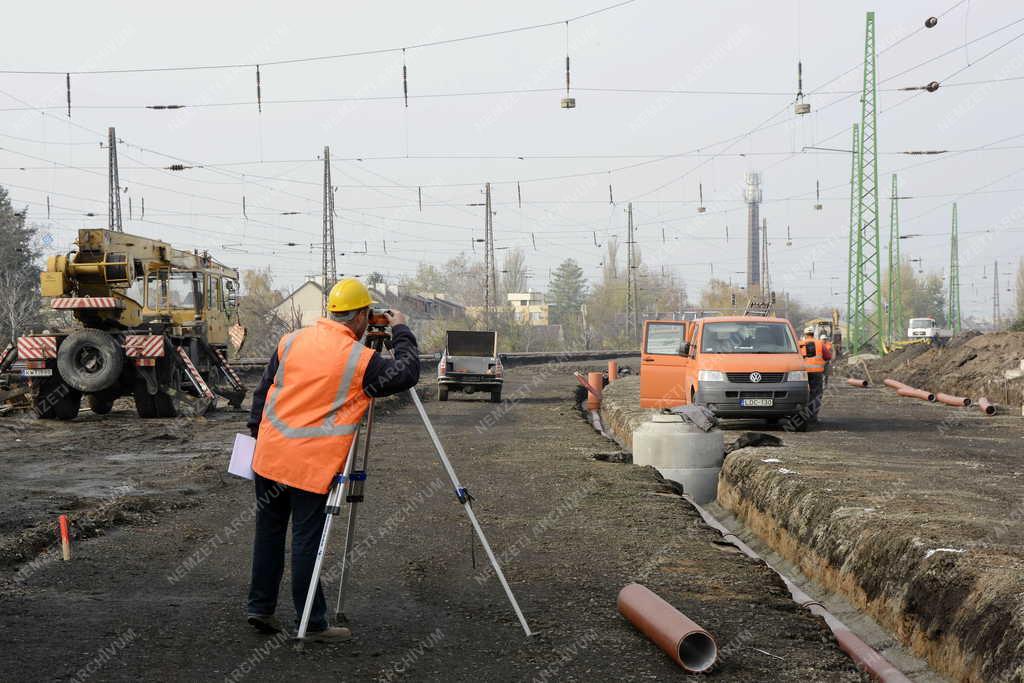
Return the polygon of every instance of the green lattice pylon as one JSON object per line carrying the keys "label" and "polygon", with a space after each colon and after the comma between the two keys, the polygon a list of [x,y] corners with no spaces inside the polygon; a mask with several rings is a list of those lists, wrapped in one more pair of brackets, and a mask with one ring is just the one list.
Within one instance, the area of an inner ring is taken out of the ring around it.
{"label": "green lattice pylon", "polygon": [[857,184],[859,188],[856,243],[855,284],[850,321],[853,352],[885,352],[885,322],[882,298],[880,255],[877,147],[877,93],[875,22],[874,12],[868,12],[866,23],[859,154],[858,177]]}
{"label": "green lattice pylon", "polygon": [[903,316],[902,299],[900,239],[897,175],[893,173],[892,180],[888,261],[888,340],[890,344],[902,338],[905,321]]}
{"label": "green lattice pylon", "polygon": [[850,190],[849,232],[848,259],[848,282],[846,314],[849,338],[847,342],[851,349],[855,347],[855,341],[852,335],[854,330],[852,324],[854,295],[857,288],[857,276],[859,272],[856,267],[857,259],[856,250],[858,229],[857,220],[860,190],[858,185],[859,149],[860,140],[859,135],[859,124],[854,123],[852,127],[852,152]]}
{"label": "green lattice pylon", "polygon": [[958,224],[957,205],[954,201],[952,209],[951,243],[950,250],[950,267],[947,298],[947,325],[955,334],[961,330],[960,293],[958,249]]}

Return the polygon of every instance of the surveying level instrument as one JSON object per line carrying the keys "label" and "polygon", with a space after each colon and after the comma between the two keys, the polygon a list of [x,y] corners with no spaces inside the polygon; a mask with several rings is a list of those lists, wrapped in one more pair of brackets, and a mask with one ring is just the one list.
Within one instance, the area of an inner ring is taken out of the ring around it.
{"label": "surveying level instrument", "polygon": [[[327,514],[297,634],[297,647],[301,648],[307,629],[333,519],[339,514],[344,504],[349,503],[348,516],[345,532],[345,547],[341,558],[338,594],[334,620],[346,621],[343,608],[355,535],[355,528],[358,506],[363,501],[371,437],[373,429],[375,400],[371,398],[364,423],[365,434],[360,430],[354,436],[343,471],[336,476],[328,495],[325,508]],[[462,506],[502,586],[526,636],[534,636],[472,509],[473,497],[460,482],[414,387],[406,391],[417,410],[425,429],[453,487],[456,498]],[[367,345],[378,352],[391,349],[388,315],[390,310],[371,309],[366,336]]]}

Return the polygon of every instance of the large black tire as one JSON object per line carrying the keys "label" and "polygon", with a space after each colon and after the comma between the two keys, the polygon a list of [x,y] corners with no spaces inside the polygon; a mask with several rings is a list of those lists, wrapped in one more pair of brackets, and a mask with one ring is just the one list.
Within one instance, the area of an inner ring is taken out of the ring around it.
{"label": "large black tire", "polygon": [[447,401],[448,399],[449,391],[448,387],[443,385],[438,385],[438,401]]}
{"label": "large black tire", "polygon": [[73,389],[85,393],[93,393],[102,391],[114,385],[119,381],[124,365],[124,357],[123,350],[113,338],[102,330],[84,329],[73,333],[64,340],[58,352],[57,364],[60,375],[64,382]]}
{"label": "large black tire", "polygon": [[157,417],[156,409],[154,399],[148,392],[147,383],[141,379],[136,381],[133,392],[137,415],[141,418],[145,419],[149,419]]}
{"label": "large black tire", "polygon": [[156,409],[157,417],[166,418],[178,417],[180,410],[180,396],[182,380],[182,373],[180,368],[175,362],[170,369],[169,376],[166,386],[161,385],[161,390],[153,397]]}
{"label": "large black tire", "polygon": [[[146,381],[140,379],[136,381],[133,392],[138,416],[144,419],[178,417],[180,409],[180,401],[179,397],[182,376],[180,368],[171,358],[166,361],[171,364],[170,369],[160,368],[158,372],[159,390],[155,395],[149,395]],[[169,393],[168,389],[173,390],[173,394]]]}
{"label": "large black tire", "polygon": [[500,389],[490,391],[490,402],[495,403],[501,403],[501,389]]}
{"label": "large black tire", "polygon": [[68,386],[58,378],[52,378],[34,386],[32,394],[33,411],[39,419],[49,419],[70,420],[76,418],[80,409],[81,393]]}
{"label": "large black tire", "polygon": [[111,412],[114,401],[101,395],[92,394],[87,396],[87,402],[91,411],[98,415],[105,415]]}

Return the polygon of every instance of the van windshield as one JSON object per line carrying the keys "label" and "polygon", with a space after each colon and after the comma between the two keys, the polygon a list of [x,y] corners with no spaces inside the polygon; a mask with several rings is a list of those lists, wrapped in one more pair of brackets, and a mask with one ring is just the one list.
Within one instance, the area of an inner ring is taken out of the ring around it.
{"label": "van windshield", "polygon": [[738,322],[725,322],[705,323],[702,332],[701,351],[705,353],[724,354],[738,354],[745,353],[770,354],[797,353],[796,344],[788,326],[784,323],[736,321]]}
{"label": "van windshield", "polygon": [[935,320],[928,318],[917,318],[915,319],[911,319],[909,323],[909,327],[916,328],[927,328],[935,326]]}

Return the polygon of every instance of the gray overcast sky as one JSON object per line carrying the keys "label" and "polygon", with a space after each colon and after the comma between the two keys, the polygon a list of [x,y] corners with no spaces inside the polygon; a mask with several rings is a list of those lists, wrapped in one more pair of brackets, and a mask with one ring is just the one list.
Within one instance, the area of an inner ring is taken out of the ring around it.
{"label": "gray overcast sky", "polygon": [[[546,289],[549,270],[571,255],[596,279],[603,250],[593,244],[624,233],[626,201],[633,200],[644,262],[676,271],[695,295],[711,274],[743,280],[745,210],[740,193],[745,170],[763,170],[774,285],[810,303],[845,304],[850,162],[848,153],[799,153],[805,145],[849,148],[851,124],[860,118],[858,99],[866,10],[876,9],[879,49],[907,38],[879,57],[879,132],[882,241],[888,235],[890,173],[900,171],[902,231],[923,236],[904,240],[902,251],[933,271],[947,271],[951,202],[959,204],[962,304],[965,314],[991,316],[992,262],[999,258],[1004,310],[1012,306],[1011,277],[1024,246],[1024,125],[1020,118],[1024,80],[952,87],[954,83],[1024,76],[1024,6],[1008,0],[905,2],[678,2],[641,0],[569,24],[576,110],[559,109],[567,34],[563,26],[408,51],[410,106],[402,106],[401,52],[262,68],[263,113],[256,112],[254,68],[72,76],[72,120],[67,123],[63,75],[0,75],[0,182],[67,248],[76,229],[106,221],[106,152],[98,144],[111,124],[122,139],[120,180],[134,206],[125,230],[207,250],[240,269],[272,264],[279,286],[292,286],[320,270],[319,242],[323,146],[330,144],[337,195],[339,251],[370,251],[339,257],[339,271],[350,275],[379,270],[395,280],[421,260],[440,264],[482,236],[481,193],[484,181],[493,182],[496,245],[526,248],[533,288]],[[394,47],[559,20],[613,4],[612,0],[526,1],[515,3],[111,3],[20,3],[8,10],[2,68],[54,71],[257,62]],[[792,111],[797,59],[802,59],[812,115],[797,118]],[[735,91],[747,94],[607,93],[587,88]],[[159,170],[172,161],[155,152],[220,166],[179,172]],[[962,150],[992,144],[999,149],[922,157],[894,153],[920,149]],[[545,92],[438,97],[421,95],[552,88]],[[232,104],[171,111],[148,110],[146,104]],[[885,91],[943,80],[936,93]],[[362,98],[358,101],[284,103],[280,100]],[[813,210],[815,181],[820,180],[823,210]],[[1022,21],[961,49],[957,47],[1017,20]],[[932,30],[917,29],[957,4]],[[700,182],[707,213],[695,211]],[[948,51],[947,55],[886,81],[890,77]],[[523,208],[516,203],[516,179],[521,181]],[[735,141],[765,121],[773,125]],[[423,186],[423,212],[417,206],[417,186]],[[699,150],[702,156],[657,157]],[[617,204],[607,203],[609,182]]]}

